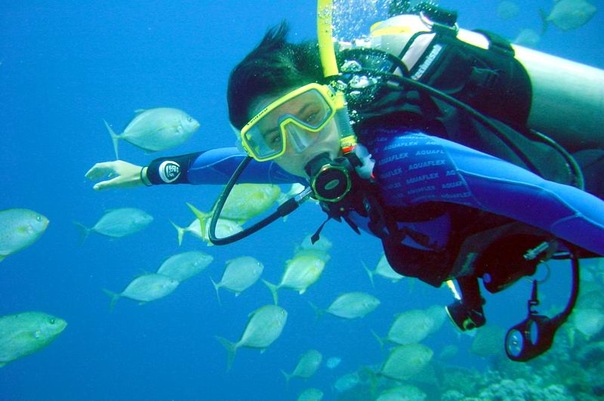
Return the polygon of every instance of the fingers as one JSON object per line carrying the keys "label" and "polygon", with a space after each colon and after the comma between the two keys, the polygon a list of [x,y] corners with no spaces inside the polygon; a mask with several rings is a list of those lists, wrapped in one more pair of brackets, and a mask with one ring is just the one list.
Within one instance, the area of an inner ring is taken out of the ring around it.
{"label": "fingers", "polygon": [[118,160],[114,161],[95,163],[85,175],[86,178],[92,181],[99,181],[93,187],[94,190],[102,190],[110,188],[120,188],[135,187],[141,185],[140,174],[142,167],[126,162]]}
{"label": "fingers", "polygon": [[115,174],[115,168],[112,162],[103,162],[95,164],[84,176],[90,180],[97,180],[103,177],[108,175]]}
{"label": "fingers", "polygon": [[119,185],[119,181],[120,177],[115,177],[115,178],[108,180],[103,181],[96,183],[93,187],[93,189],[98,191],[103,190]]}

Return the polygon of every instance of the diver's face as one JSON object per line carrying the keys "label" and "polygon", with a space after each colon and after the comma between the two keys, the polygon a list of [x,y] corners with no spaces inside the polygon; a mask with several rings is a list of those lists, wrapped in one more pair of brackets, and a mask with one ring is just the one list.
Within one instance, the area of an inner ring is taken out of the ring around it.
{"label": "diver's face", "polygon": [[[335,119],[332,118],[319,132],[311,132],[299,126],[290,125],[284,154],[274,160],[280,167],[289,173],[305,178],[309,178],[304,169],[308,162],[320,154],[327,152],[332,159],[338,157],[340,153],[340,135]],[[280,106],[280,115],[288,115],[299,116],[304,122],[312,124],[320,106],[302,96]],[[252,115],[262,110],[263,105],[269,104],[281,97],[275,96],[273,97],[261,97],[254,102],[252,109]],[[266,138],[268,143],[280,140],[280,135],[272,130],[267,130],[267,132],[275,138]],[[276,120],[271,126],[277,126]]]}

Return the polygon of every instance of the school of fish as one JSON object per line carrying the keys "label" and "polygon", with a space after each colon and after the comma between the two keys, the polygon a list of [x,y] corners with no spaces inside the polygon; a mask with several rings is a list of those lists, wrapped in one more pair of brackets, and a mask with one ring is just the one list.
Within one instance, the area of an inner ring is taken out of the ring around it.
{"label": "school of fish", "polygon": [[[274,303],[260,306],[249,314],[247,322],[242,322],[240,338],[232,341],[216,334],[216,339],[227,351],[227,369],[231,367],[240,348],[248,348],[263,351],[277,341],[284,331],[289,315],[284,305],[279,304],[278,292],[289,288],[302,296],[320,279],[331,258],[329,254],[331,243],[324,236],[314,245],[308,235],[298,246],[290,259],[283,262],[283,273],[278,284],[262,279],[264,264],[251,256],[243,255],[227,262],[220,277],[210,278],[220,303],[220,289],[228,290],[237,296],[261,280],[267,286]],[[435,356],[432,349],[422,342],[439,331],[447,317],[442,306],[436,305],[423,309],[406,309],[393,316],[388,331],[382,335],[372,331],[379,343],[389,349],[379,366],[362,367],[355,371],[343,374],[334,380],[332,391],[344,393],[373,380],[385,378],[394,384],[379,394],[376,401],[423,399],[425,394],[408,381],[428,372]],[[118,135],[105,120],[117,160],[119,142],[124,141],[146,152],[156,152],[174,148],[183,144],[200,128],[199,122],[181,109],[167,107],[137,110],[134,117]],[[102,289],[109,297],[110,310],[121,297],[143,304],[159,300],[175,292],[181,284],[201,274],[213,261],[214,257],[200,250],[173,254],[160,263],[156,271],[137,275],[119,291]],[[42,311],[22,311],[0,317],[0,367],[44,349],[58,338],[68,325],[65,320]],[[235,187],[223,209],[216,229],[217,237],[226,237],[241,232],[245,224],[279,204],[296,189],[284,193],[278,185],[240,184]],[[0,210],[0,262],[36,244],[49,226],[49,219],[36,211],[22,208]],[[550,10],[539,10],[543,26],[522,29],[512,43],[530,47],[536,47],[551,25],[564,32],[579,29],[591,20],[598,9],[586,0],[554,0]],[[73,222],[80,231],[82,245],[92,232],[114,241],[133,235],[147,228],[155,218],[137,207],[123,207],[106,211],[92,224]],[[584,292],[567,326],[568,341],[572,344],[578,337],[585,340],[604,332],[604,300],[599,287]],[[362,319],[380,306],[381,300],[369,293],[352,291],[333,295],[332,302],[323,309],[310,302],[318,315],[329,314],[343,320]],[[301,352],[296,366],[280,368],[287,384],[294,379],[310,381],[320,368],[337,369],[343,359],[337,356],[325,357],[321,351],[311,348]],[[177,246],[182,245],[186,233],[210,246],[209,227],[214,209],[204,212],[187,203],[193,214],[192,220],[184,226],[171,222],[177,233]],[[500,354],[504,329],[488,324],[476,333],[471,346],[471,352],[487,359]],[[395,283],[405,279],[389,266],[383,255],[373,270],[363,264],[373,287],[377,276]],[[501,0],[497,7],[497,15],[504,20],[515,19],[523,10],[515,1]],[[325,392],[311,385],[297,396],[297,401],[321,401]],[[452,346],[442,350],[438,358],[442,360],[458,351]]]}

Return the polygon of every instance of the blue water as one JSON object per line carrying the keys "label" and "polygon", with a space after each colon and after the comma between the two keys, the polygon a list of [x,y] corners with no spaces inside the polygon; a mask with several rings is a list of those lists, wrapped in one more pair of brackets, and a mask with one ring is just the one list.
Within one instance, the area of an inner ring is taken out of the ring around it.
{"label": "blue water", "polygon": [[[220,306],[209,278],[219,280],[226,261],[240,255],[251,255],[265,263],[264,279],[278,282],[286,260],[292,256],[295,245],[320,225],[324,216],[311,205],[251,238],[228,247],[210,247],[188,236],[179,248],[170,220],[185,226],[193,219],[185,201],[207,211],[218,192],[218,188],[181,186],[95,192],[83,175],[96,162],[114,159],[113,149],[102,119],[119,128],[128,122],[136,109],[166,106],[184,109],[201,121],[201,127],[190,142],[172,151],[150,155],[124,143],[120,144],[120,158],[142,165],[156,157],[233,144],[225,102],[226,83],[231,68],[257,43],[267,28],[286,18],[291,24],[293,41],[315,38],[315,3],[280,0],[202,2],[198,1],[51,1],[5,2],[0,18],[0,115],[2,142],[0,153],[1,209],[20,207],[33,209],[47,216],[51,222],[46,234],[34,245],[0,263],[0,315],[38,309],[65,319],[70,325],[50,347],[0,368],[0,401],[89,401],[294,400],[305,387],[318,387],[325,392],[324,400],[339,399],[332,386],[338,377],[366,366],[379,367],[386,355],[370,331],[385,335],[395,313],[408,309],[449,304],[453,299],[446,288],[436,289],[407,280],[394,284],[377,277],[373,288],[360,262],[374,268],[382,252],[378,241],[366,235],[358,236],[344,225],[329,223],[323,233],[335,244],[322,279],[303,295],[287,290],[280,292],[280,303],[290,314],[283,335],[265,352],[240,348],[231,371],[226,371],[226,352],[214,336],[238,340],[250,312],[272,301],[269,291],[260,282],[238,297],[223,291]],[[120,292],[137,274],[155,270],[169,255],[189,250],[202,250],[214,256],[214,262],[203,273],[180,286],[171,296],[142,306],[126,299],[120,300],[112,313],[103,288]],[[536,49],[603,69],[604,16],[601,9],[589,24],[575,31],[563,33],[550,26]],[[496,0],[481,1],[479,6],[450,0],[440,4],[459,10],[461,27],[490,29],[513,39],[522,28],[541,29],[538,8],[550,10],[552,1],[521,1],[522,14],[506,22],[496,16]],[[114,241],[94,234],[81,246],[73,220],[92,226],[106,210],[125,206],[142,208],[156,218],[150,227],[138,234]],[[368,291],[383,302],[375,312],[360,320],[344,321],[328,315],[317,321],[309,302],[326,307],[338,294],[349,291]],[[506,327],[524,318],[528,285],[522,284],[508,293],[488,297],[489,321]],[[447,321],[441,330],[425,342],[437,352],[446,344],[455,344],[460,350],[452,363],[482,370],[488,362],[469,352],[472,337],[459,335]],[[281,370],[292,372],[301,354],[312,347],[317,349],[326,357],[339,356],[343,363],[331,371],[324,366],[308,381],[293,379],[287,388]],[[562,304],[565,298],[551,285],[549,298],[553,304]],[[591,1],[602,8],[602,1]]]}

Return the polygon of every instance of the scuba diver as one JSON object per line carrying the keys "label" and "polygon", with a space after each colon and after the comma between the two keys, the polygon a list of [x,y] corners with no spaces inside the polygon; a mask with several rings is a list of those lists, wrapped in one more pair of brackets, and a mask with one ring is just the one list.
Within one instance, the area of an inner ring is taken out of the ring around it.
{"label": "scuba diver", "polygon": [[[462,296],[446,308],[451,319],[463,331],[485,325],[479,279],[490,293],[501,291],[522,277],[533,275],[541,262],[562,257],[572,261],[576,274],[579,259],[604,256],[604,138],[599,121],[573,124],[571,135],[558,125],[554,130],[557,141],[539,132],[547,123],[544,116],[572,121],[572,113],[561,113],[574,107],[565,100],[553,106],[550,81],[559,81],[562,69],[584,68],[604,76],[602,71],[572,63],[557,63],[548,79],[534,78],[542,59],[492,34],[459,30],[455,13],[425,4],[413,8],[397,9],[389,19],[373,26],[369,40],[331,45],[331,21],[319,21],[319,47],[316,42],[288,43],[286,23],[270,29],[262,40],[231,72],[227,94],[229,117],[241,146],[157,159],[144,168],[120,160],[95,164],[85,175],[100,189],[169,184],[229,184],[221,198],[226,198],[233,183],[303,183],[309,187],[293,200],[298,204],[312,196],[331,219],[348,223],[356,232],[366,231],[381,239],[389,264],[400,274],[417,278],[435,287],[456,279]],[[528,360],[549,349],[555,330],[567,319],[576,298],[577,275],[570,301],[565,311],[551,319],[537,313],[538,294],[535,280],[527,320],[509,331],[505,349],[512,360]],[[601,118],[601,101],[580,100],[589,105],[576,111]],[[567,86],[559,96],[575,96]],[[590,123],[600,131],[583,132]],[[534,328],[545,338],[535,341]],[[487,44],[477,46],[475,38]],[[461,39],[465,34],[473,43]]]}

